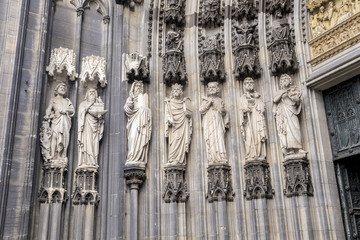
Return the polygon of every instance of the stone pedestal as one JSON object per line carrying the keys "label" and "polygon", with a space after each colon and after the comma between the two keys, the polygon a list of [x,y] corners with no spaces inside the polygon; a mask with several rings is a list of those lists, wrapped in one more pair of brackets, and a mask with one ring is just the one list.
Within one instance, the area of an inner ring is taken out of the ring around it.
{"label": "stone pedestal", "polygon": [[311,179],[310,171],[309,166],[309,162],[306,157],[306,153],[302,154],[295,154],[286,156],[283,163],[285,171],[285,186],[284,193],[287,197],[300,196],[302,195],[313,196],[313,187]]}
{"label": "stone pedestal", "polygon": [[60,163],[45,163],[43,167],[43,176],[41,186],[39,193],[40,208],[40,212],[42,217],[39,226],[39,239],[60,239],[60,226],[62,215],[61,217],[63,203],[67,202],[68,196],[65,187],[65,177],[67,172],[67,168],[66,164]]}
{"label": "stone pedestal", "polygon": [[273,198],[274,191],[272,188],[269,168],[269,164],[264,160],[253,160],[251,161],[247,161],[244,166],[245,172],[246,183],[246,187],[244,191],[244,195],[247,200],[258,199],[262,198],[271,199]]}
{"label": "stone pedestal", "polygon": [[175,202],[186,202],[189,196],[187,185],[185,177],[185,166],[167,166],[169,167],[165,167],[165,174],[163,198],[166,203]]}
{"label": "stone pedestal", "polygon": [[94,223],[96,207],[99,201],[99,197],[97,184],[98,172],[98,167],[83,167],[76,169],[75,174],[75,189],[72,195],[72,202],[74,206],[74,239],[84,239],[89,240],[94,239],[94,231],[95,227]]}
{"label": "stone pedestal", "polygon": [[234,196],[234,194],[232,186],[231,173],[231,168],[229,165],[225,164],[220,164],[218,165],[210,165],[207,170],[208,174],[208,189],[207,198],[210,203],[214,202],[215,201],[232,201]]}
{"label": "stone pedestal", "polygon": [[137,240],[138,238],[138,234],[137,236],[138,230],[138,192],[142,184],[146,178],[145,167],[140,167],[133,166],[129,167],[125,167],[124,172],[124,176],[126,180],[126,184],[129,186],[130,190],[130,239],[133,240]]}

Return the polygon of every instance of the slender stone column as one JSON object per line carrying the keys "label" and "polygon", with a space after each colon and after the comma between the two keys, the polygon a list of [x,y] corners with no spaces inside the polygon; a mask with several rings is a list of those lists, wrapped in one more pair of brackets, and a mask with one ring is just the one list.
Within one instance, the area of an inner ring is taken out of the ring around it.
{"label": "slender stone column", "polygon": [[125,167],[124,171],[124,175],[126,180],[126,184],[129,186],[130,190],[130,240],[137,240],[138,238],[137,234],[138,230],[138,192],[143,182],[146,178],[145,167],[138,167],[135,166],[131,167]]}
{"label": "slender stone column", "polygon": [[184,240],[188,239],[186,237],[186,203],[184,202],[179,202],[178,205],[178,217],[179,221],[178,226],[178,239],[180,240]]}
{"label": "slender stone column", "polygon": [[219,239],[221,240],[225,240],[229,239],[228,229],[227,214],[226,205],[226,201],[219,201],[217,202],[218,206],[218,217],[219,221],[218,225],[219,229]]}

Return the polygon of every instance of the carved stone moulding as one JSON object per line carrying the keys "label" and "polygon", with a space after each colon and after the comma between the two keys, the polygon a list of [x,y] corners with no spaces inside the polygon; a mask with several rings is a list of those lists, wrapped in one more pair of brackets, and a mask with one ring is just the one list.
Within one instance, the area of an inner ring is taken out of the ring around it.
{"label": "carved stone moulding", "polygon": [[[78,16],[83,15],[85,10],[86,9],[90,8],[90,3],[95,3],[95,4],[97,8],[97,12],[101,14],[104,17],[108,16],[109,18],[110,19],[108,10],[103,0],[90,0],[92,1],[86,0],[71,0],[70,3],[76,7],[76,11]],[[105,24],[105,21],[104,22]]]}
{"label": "carved stone moulding", "polygon": [[130,83],[137,81],[149,82],[149,65],[147,59],[147,57],[135,52],[136,53],[126,54],[125,57],[125,67],[126,75]]}
{"label": "carved stone moulding", "polygon": [[360,41],[360,12],[359,12],[345,20],[334,27],[324,32],[310,41],[309,42],[310,49],[312,58],[310,62],[312,65],[316,65],[326,60],[347,49],[359,43]]}
{"label": "carved stone moulding", "polygon": [[261,73],[261,68],[258,56],[258,48],[254,46],[250,45],[243,45],[241,46],[240,46],[234,50],[235,62],[235,68],[233,72],[235,73],[235,77],[239,80],[243,80],[247,77],[251,77],[251,78],[255,79],[259,77]]}
{"label": "carved stone moulding", "polygon": [[124,172],[124,176],[126,180],[126,184],[131,185],[136,185],[141,186],[141,184],[145,181],[146,177],[145,168],[139,167],[125,167]]}
{"label": "carved stone moulding", "polygon": [[224,12],[222,6],[222,0],[200,0],[200,17],[199,22],[200,26],[205,27],[218,27],[222,25],[223,23],[224,16]]}
{"label": "carved stone moulding", "polygon": [[[309,166],[309,162],[306,158],[306,154],[302,156],[287,156],[283,163],[285,171],[285,185],[284,194],[288,197],[299,196],[304,195],[309,196],[313,196],[313,187],[311,179],[310,171]],[[296,155],[301,155],[300,153]]]}
{"label": "carved stone moulding", "polygon": [[163,193],[163,198],[166,203],[175,202],[186,202],[189,196],[187,185],[185,177],[185,166],[169,166],[164,169],[165,174],[164,187],[165,189]]}
{"label": "carved stone moulding", "polygon": [[212,36],[202,36],[199,46],[200,53],[199,57],[200,61],[200,73],[201,81],[206,84],[209,82],[224,82],[226,74],[224,69],[223,48],[224,43],[220,33]]}
{"label": "carved stone moulding", "polygon": [[207,168],[208,176],[208,192],[206,197],[210,203],[216,201],[233,201],[234,195],[235,195],[233,191],[232,185],[231,174],[231,168],[229,165],[225,164],[221,164],[217,165],[216,164],[212,165],[209,165],[208,170]]}
{"label": "carved stone moulding", "polygon": [[45,163],[43,167],[43,177],[40,189],[38,196],[41,203],[63,203],[67,201],[68,197],[66,193],[66,189],[64,188],[65,184],[65,177],[67,170],[66,165],[63,164]]}
{"label": "carved stone moulding", "polygon": [[232,9],[232,19],[236,19],[236,20],[240,21],[244,19],[250,20],[255,18],[257,11],[254,5],[254,1],[252,0],[237,0],[235,4],[233,4]]}
{"label": "carved stone moulding", "polygon": [[97,77],[101,87],[105,87],[107,83],[106,76],[106,62],[104,58],[103,57],[95,56],[91,55],[83,58],[82,63],[80,77],[81,84],[82,83],[86,86],[88,80],[93,81],[94,81],[96,77]]}
{"label": "carved stone moulding", "polygon": [[274,192],[271,185],[271,180],[269,168],[269,164],[264,160],[254,160],[252,161],[247,161],[244,166],[245,172],[246,183],[246,187],[244,191],[244,195],[247,200],[258,199],[262,198],[271,199],[273,198]]}
{"label": "carved stone moulding", "polygon": [[176,83],[183,85],[185,85],[187,81],[187,76],[185,64],[185,59],[184,55],[181,51],[173,50],[169,50],[164,54],[163,61],[163,80],[166,85],[170,86]]}
{"label": "carved stone moulding", "polygon": [[267,12],[273,15],[278,18],[282,18],[285,15],[291,12],[291,1],[289,0],[266,0],[266,8]]}
{"label": "carved stone moulding", "polygon": [[50,62],[49,64],[46,68],[46,70],[51,77],[52,75],[55,79],[56,78],[55,71],[55,69],[57,74],[61,74],[63,70],[66,70],[67,74],[68,77],[69,75],[70,80],[74,80],[79,76],[76,72],[76,55],[74,51],[70,49],[66,48],[58,47],[60,48],[55,48],[51,50]]}
{"label": "carved stone moulding", "polygon": [[164,14],[163,18],[165,23],[168,24],[173,24],[178,27],[182,27],[185,23],[185,0],[167,0],[166,6],[164,10]]}
{"label": "carved stone moulding", "polygon": [[283,74],[293,74],[297,72],[298,70],[298,65],[299,65],[297,60],[294,48],[294,44],[291,41],[287,40],[276,40],[267,48],[269,48],[271,56],[271,62],[270,69],[273,75],[275,76],[279,76]]}
{"label": "carved stone moulding", "polygon": [[84,168],[80,168],[76,169],[75,174],[75,189],[72,195],[72,201],[74,205],[85,204],[92,204],[97,205],[99,201],[99,196],[97,187],[98,175],[98,169],[94,167],[82,167]]}

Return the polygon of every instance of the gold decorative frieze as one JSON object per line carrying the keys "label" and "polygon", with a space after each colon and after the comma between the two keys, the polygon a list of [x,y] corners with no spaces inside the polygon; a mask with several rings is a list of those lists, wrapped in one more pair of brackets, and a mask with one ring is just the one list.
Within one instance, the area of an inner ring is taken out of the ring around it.
{"label": "gold decorative frieze", "polygon": [[312,65],[316,65],[326,60],[344,50],[360,42],[360,12],[358,12],[351,16],[325,31],[321,33],[309,42],[310,49],[312,58],[310,62]]}

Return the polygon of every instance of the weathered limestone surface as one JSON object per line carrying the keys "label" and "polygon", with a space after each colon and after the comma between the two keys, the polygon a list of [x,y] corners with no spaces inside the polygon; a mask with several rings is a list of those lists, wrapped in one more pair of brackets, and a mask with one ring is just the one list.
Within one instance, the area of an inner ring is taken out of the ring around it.
{"label": "weathered limestone surface", "polygon": [[[130,223],[130,214],[138,214],[137,239],[214,239],[222,237],[230,239],[345,239],[325,112],[321,91],[360,73],[358,45],[345,50],[333,61],[324,61],[314,67],[307,63],[311,58],[307,41],[312,30],[306,17],[306,1],[241,1],[213,1],[182,1],[186,7],[178,9],[167,0],[123,1],[86,1],[5,1],[0,2],[0,104],[4,109],[0,114],[0,239],[38,239],[43,215],[50,209],[42,208],[38,197],[44,164],[41,155],[39,128],[47,106],[59,81],[66,81],[71,77],[59,72],[56,79],[46,74],[52,49],[61,47],[71,49],[76,53],[76,73],[80,73],[83,58],[94,55],[106,60],[106,71],[93,66],[88,70],[89,76],[97,71],[105,73],[101,88],[93,81],[87,81],[87,87],[80,84],[80,78],[68,82],[68,97],[74,107],[75,113],[69,135],[68,166],[64,187],[68,194],[75,192],[74,180],[79,162],[79,151],[77,146],[80,105],[89,89],[96,88],[103,102],[103,109],[110,110],[103,117],[103,134],[97,158],[91,164],[97,167],[97,204],[73,206],[77,199],[70,199],[53,209],[62,209],[61,222],[50,222],[60,226],[61,231],[51,234],[61,239],[74,239],[82,234],[80,219],[90,221],[95,226],[87,236],[96,239],[129,239],[135,228]],[[207,183],[209,165],[200,109],[207,91],[200,73],[201,57],[199,51],[199,36],[218,36],[222,49],[220,58],[223,65],[219,66],[222,83],[218,85],[221,99],[216,99],[223,104],[229,117],[229,129],[221,138],[226,149],[226,160],[231,168],[231,175],[225,168],[223,182],[232,181],[227,197],[233,201],[225,204],[221,201],[213,203],[206,200],[209,190]],[[302,149],[307,152],[306,177],[312,180],[313,196],[285,196],[283,192],[287,181],[281,142],[273,112],[274,101],[282,73],[289,74],[302,96],[301,111],[297,116],[300,128]],[[151,114],[151,136],[147,148],[146,169],[136,173],[124,171],[128,152],[126,124],[128,120],[123,109],[132,86],[126,82],[125,61],[123,55],[135,52],[148,57],[149,72],[143,72],[144,90],[148,95]],[[171,81],[187,82],[182,89],[184,95],[192,100],[185,104],[192,119],[191,145],[187,145],[186,158],[179,159],[186,164],[177,170],[167,170],[169,174],[187,183],[177,205],[170,197],[166,203],[163,199],[165,174],[168,158],[165,123],[166,99],[171,91]],[[262,185],[269,189],[267,193],[249,197],[243,195],[247,187],[245,171],[255,169],[257,165],[245,166],[248,146],[243,142],[241,122],[241,100],[244,95],[243,79],[248,76],[255,78],[255,89],[264,101],[265,134],[258,139],[267,141],[254,156],[267,161],[261,163],[264,177]],[[252,36],[235,38],[232,34],[240,25],[231,20],[234,7],[245,17],[237,16],[237,21],[252,20],[252,31],[257,31],[256,42]],[[170,52],[166,48],[166,37],[173,23],[175,31],[171,32],[176,39],[176,33],[181,27],[181,50]],[[169,63],[176,54],[181,63],[179,76],[164,75],[164,71],[175,72],[176,66],[163,69],[164,58],[169,57],[165,62]],[[275,49],[279,44],[290,50],[282,58],[286,63],[279,65]],[[241,62],[240,52],[254,53],[246,60],[255,62],[243,65],[253,69],[236,68]],[[135,174],[141,179],[141,183],[126,182]],[[270,30],[282,24],[283,28],[274,33]],[[173,8],[164,16],[164,10],[167,6]],[[173,16],[172,12],[185,13],[180,17]],[[208,8],[220,11],[203,12]]]}

